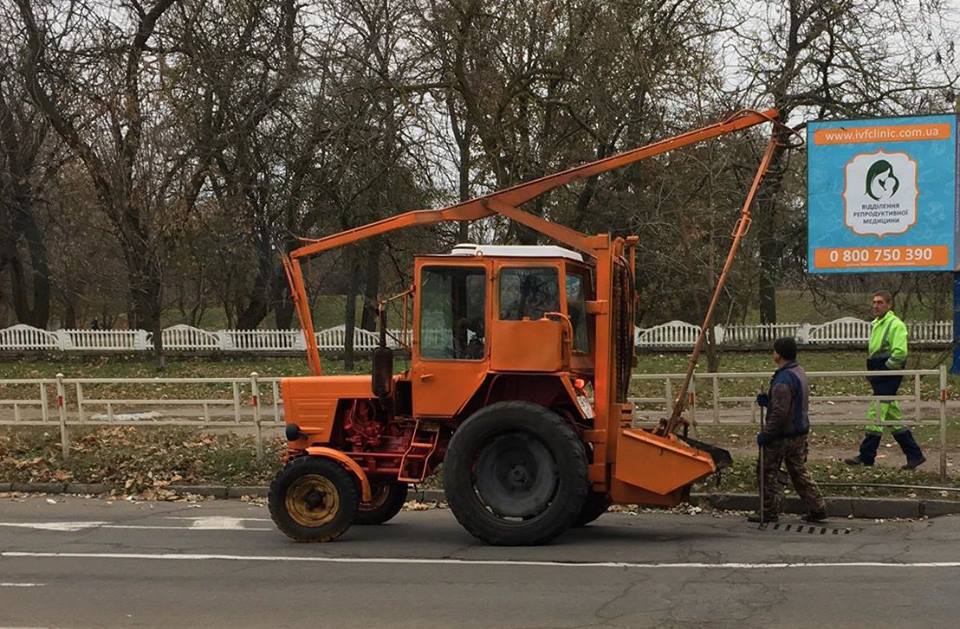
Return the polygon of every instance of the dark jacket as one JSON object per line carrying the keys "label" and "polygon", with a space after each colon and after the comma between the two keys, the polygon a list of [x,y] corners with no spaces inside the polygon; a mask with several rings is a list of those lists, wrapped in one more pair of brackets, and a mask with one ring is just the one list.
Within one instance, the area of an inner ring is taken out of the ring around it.
{"label": "dark jacket", "polygon": [[809,433],[809,386],[805,372],[797,362],[789,362],[780,367],[772,376],[768,395],[770,400],[768,413],[763,431],[770,441],[803,435]]}

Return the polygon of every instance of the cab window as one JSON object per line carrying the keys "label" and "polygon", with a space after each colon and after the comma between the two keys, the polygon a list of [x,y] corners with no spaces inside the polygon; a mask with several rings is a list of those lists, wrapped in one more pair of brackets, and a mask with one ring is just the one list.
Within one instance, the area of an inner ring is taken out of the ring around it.
{"label": "cab window", "polygon": [[552,267],[508,267],[501,269],[499,277],[499,319],[504,320],[540,320],[546,312],[558,312],[560,307],[558,270]]}
{"label": "cab window", "polygon": [[431,359],[483,359],[485,351],[484,330],[486,275],[484,268],[458,267],[427,267],[422,270],[421,280],[420,357]]}

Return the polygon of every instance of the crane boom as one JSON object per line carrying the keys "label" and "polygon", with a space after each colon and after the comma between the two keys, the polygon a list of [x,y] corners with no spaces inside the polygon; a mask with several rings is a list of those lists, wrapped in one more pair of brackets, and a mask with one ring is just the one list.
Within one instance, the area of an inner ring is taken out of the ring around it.
{"label": "crane boom", "polygon": [[722,121],[614,155],[440,209],[413,210],[318,239],[303,239],[308,243],[290,252],[283,261],[294,302],[306,340],[308,364],[312,373],[320,375],[321,365],[311,316],[307,301],[300,260],[333,249],[408,227],[429,225],[451,221],[469,221],[496,215],[501,215],[557,241],[595,257],[592,237],[523,210],[519,206],[552,190],[580,179],[591,177],[658,155],[768,122],[777,122],[778,112],[775,108],[762,111],[742,110]]}

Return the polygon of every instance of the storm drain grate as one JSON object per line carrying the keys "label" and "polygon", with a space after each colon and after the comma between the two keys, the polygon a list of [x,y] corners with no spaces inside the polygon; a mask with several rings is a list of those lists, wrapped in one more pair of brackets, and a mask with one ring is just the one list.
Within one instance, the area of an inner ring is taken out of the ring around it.
{"label": "storm drain grate", "polygon": [[838,528],[792,523],[773,523],[765,528],[766,530],[777,531],[788,533],[796,533],[814,535],[847,535],[856,531],[849,527]]}

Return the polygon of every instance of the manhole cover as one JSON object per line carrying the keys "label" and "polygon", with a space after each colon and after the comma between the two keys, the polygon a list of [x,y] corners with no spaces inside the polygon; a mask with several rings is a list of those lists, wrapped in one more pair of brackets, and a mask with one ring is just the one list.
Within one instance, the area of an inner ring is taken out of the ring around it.
{"label": "manhole cover", "polygon": [[850,527],[838,527],[819,525],[814,525],[803,523],[778,523],[780,522],[767,525],[764,530],[771,531],[777,531],[787,533],[815,535],[847,535],[855,532],[859,529],[854,529]]}

